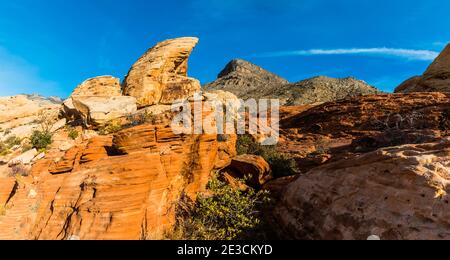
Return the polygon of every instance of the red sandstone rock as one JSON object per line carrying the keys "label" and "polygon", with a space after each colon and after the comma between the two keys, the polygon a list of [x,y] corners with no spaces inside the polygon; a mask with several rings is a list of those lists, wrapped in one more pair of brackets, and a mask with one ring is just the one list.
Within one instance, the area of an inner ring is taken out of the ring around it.
{"label": "red sandstone rock", "polygon": [[300,239],[351,239],[364,240],[373,234],[383,239],[450,239],[448,227],[450,222],[449,186],[450,180],[450,139],[446,138],[439,143],[403,146],[383,149],[374,152],[340,161],[317,168],[298,178],[285,189],[274,211],[277,227],[283,238]]}
{"label": "red sandstone rock", "polygon": [[8,203],[10,209],[0,221],[0,239],[155,239],[162,238],[165,231],[171,228],[175,222],[175,209],[180,197],[184,194],[194,200],[198,192],[204,191],[212,171],[216,168],[217,160],[226,160],[218,157],[219,147],[217,135],[174,135],[169,127],[163,126],[143,125],[121,131],[113,136],[95,137],[85,143],[81,143],[67,152],[59,162],[54,164],[52,156],[58,153],[49,153],[45,159],[36,163],[32,171],[33,179],[27,180],[22,188],[12,195]]}
{"label": "red sandstone rock", "polygon": [[269,164],[262,157],[253,155],[240,155],[233,159],[231,163],[223,172],[232,177],[243,180],[250,186],[255,188],[259,188],[267,182],[274,178]]}

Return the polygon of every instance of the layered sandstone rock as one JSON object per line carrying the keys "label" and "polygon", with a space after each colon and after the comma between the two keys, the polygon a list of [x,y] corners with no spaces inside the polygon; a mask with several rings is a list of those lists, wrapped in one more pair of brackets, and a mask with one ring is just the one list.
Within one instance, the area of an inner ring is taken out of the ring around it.
{"label": "layered sandstone rock", "polygon": [[186,37],[165,41],[160,43],[146,52],[131,68],[123,83],[123,91],[124,95],[135,97],[139,107],[144,107],[159,104],[170,104],[179,99],[183,99],[190,96],[201,89],[199,81],[192,78],[187,77],[188,59],[192,51],[198,42],[197,38]]}
{"label": "layered sandstone rock", "polygon": [[86,80],[75,89],[69,99],[64,102],[64,113],[67,118],[72,120],[77,119],[81,119],[86,126],[98,126],[133,113],[137,112],[136,100],[131,97],[123,97],[119,79],[111,76],[101,76]]}
{"label": "layered sandstone rock", "polygon": [[396,90],[397,93],[425,92],[450,92],[450,45],[449,44],[428,68],[422,76],[417,76],[410,79],[401,84]]}
{"label": "layered sandstone rock", "polygon": [[274,211],[278,228],[284,238],[297,239],[351,239],[364,240],[373,235],[378,236],[382,239],[405,239],[409,240],[450,239],[448,227],[450,223],[449,189],[450,179],[450,139],[446,138],[437,143],[404,146],[387,148],[363,155],[354,157],[314,169],[307,174],[296,179],[283,193]]}
{"label": "layered sandstone rock", "polygon": [[[46,158],[35,164],[32,171],[32,178],[22,180],[20,188],[9,194],[8,209],[0,219],[0,239],[155,239],[162,238],[165,231],[175,223],[175,208],[180,197],[184,195],[195,199],[196,194],[204,190],[212,170],[216,168],[217,162],[226,159],[219,156],[222,148],[216,135],[175,135],[169,126],[161,125],[142,125],[121,131],[113,136],[96,137],[83,141],[65,153],[62,159],[52,148]],[[236,143],[223,146],[231,147]]]}
{"label": "layered sandstone rock", "polygon": [[116,119],[121,118],[134,114],[137,110],[136,99],[133,97],[117,96],[112,97],[73,97],[72,100],[74,106],[84,121],[85,125],[90,126],[90,125],[97,126],[103,125],[111,121]]}
{"label": "layered sandstone rock", "polygon": [[72,92],[71,97],[84,96],[82,97],[91,96],[111,97],[118,96],[122,96],[122,93],[120,83],[120,79],[110,76],[101,76],[92,78],[85,81],[81,84]]}
{"label": "layered sandstone rock", "polygon": [[450,107],[450,95],[445,93],[413,93],[409,94],[383,95],[360,97],[337,102],[332,102],[313,107],[306,106],[282,108],[281,113],[281,139],[278,151],[287,153],[296,158],[300,170],[304,173],[320,165],[343,159],[349,158],[354,154],[361,154],[373,151],[380,148],[408,144],[414,144],[436,141],[449,134],[446,124]]}

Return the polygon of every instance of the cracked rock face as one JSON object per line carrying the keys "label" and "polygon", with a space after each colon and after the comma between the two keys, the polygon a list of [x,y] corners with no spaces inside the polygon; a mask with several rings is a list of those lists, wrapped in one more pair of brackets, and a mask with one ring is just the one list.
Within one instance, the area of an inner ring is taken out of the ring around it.
{"label": "cracked rock face", "polygon": [[129,96],[136,97],[139,108],[160,104],[170,104],[179,99],[183,99],[201,90],[200,81],[187,77],[188,59],[191,53],[198,42],[198,38],[188,37],[164,41],[158,44],[146,52],[131,68],[123,83],[123,94]]}
{"label": "cracked rock face", "polygon": [[360,156],[356,156],[314,169],[307,174],[298,178],[285,189],[274,211],[279,229],[285,238],[298,239],[364,240],[373,234],[385,240],[396,239],[421,240],[450,239],[448,227],[450,223],[450,206],[447,194],[450,190],[450,139],[446,138],[436,143],[403,146],[386,148]]}
{"label": "cracked rock face", "polygon": [[450,92],[450,43],[428,68],[422,76],[416,76],[406,81],[399,86],[394,92],[400,93],[423,92]]}
{"label": "cracked rock face", "polygon": [[[113,135],[96,137],[82,141],[66,152],[62,158],[50,153],[33,166],[31,176],[21,179],[19,185],[15,187],[15,178],[0,179],[0,203],[6,210],[0,217],[0,239],[71,239],[75,238],[84,240],[89,239],[161,239],[167,229],[171,228],[175,222],[175,211],[177,203],[183,194],[194,200],[198,192],[204,191],[212,171],[225,160],[224,154],[234,154],[225,150],[229,147],[235,148],[235,137],[226,142],[219,142],[216,135],[175,135],[169,126],[147,124],[123,130]],[[232,160],[228,156],[227,165]]]}

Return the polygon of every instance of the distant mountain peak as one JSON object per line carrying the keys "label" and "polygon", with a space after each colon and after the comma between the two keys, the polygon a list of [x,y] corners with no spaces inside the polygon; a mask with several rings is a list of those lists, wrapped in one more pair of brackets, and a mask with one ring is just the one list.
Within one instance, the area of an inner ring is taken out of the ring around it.
{"label": "distant mountain peak", "polygon": [[288,82],[287,80],[259,66],[245,60],[241,59],[234,59],[228,63],[223,70],[219,73],[218,78],[222,78],[236,73],[242,74],[245,76],[258,76],[267,80],[272,81],[278,81],[278,83],[287,84]]}
{"label": "distant mountain peak", "polygon": [[338,79],[325,76],[319,76],[304,80],[291,84],[285,79],[256,65],[241,59],[234,59],[228,63],[225,67],[219,74],[217,80],[204,86],[204,90],[221,90],[228,91],[243,99],[279,98],[283,105],[299,105],[319,103],[338,100],[353,96],[358,96],[382,93],[377,89],[367,84],[366,82],[350,77]]}

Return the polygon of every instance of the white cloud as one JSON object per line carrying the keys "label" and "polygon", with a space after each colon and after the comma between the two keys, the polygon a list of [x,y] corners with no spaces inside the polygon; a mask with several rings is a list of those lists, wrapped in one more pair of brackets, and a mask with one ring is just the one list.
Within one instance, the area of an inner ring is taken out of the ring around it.
{"label": "white cloud", "polygon": [[0,45],[0,96],[14,95],[24,93],[37,93],[45,95],[50,95],[57,87],[57,83],[43,79],[39,76],[38,69],[22,58],[12,54]]}
{"label": "white cloud", "polygon": [[438,52],[427,50],[401,49],[390,48],[361,48],[339,49],[321,49],[301,50],[293,51],[273,52],[256,55],[258,57],[274,57],[297,56],[303,56],[326,55],[371,55],[388,56],[404,58],[410,60],[417,60],[430,61],[435,59],[439,54]]}

